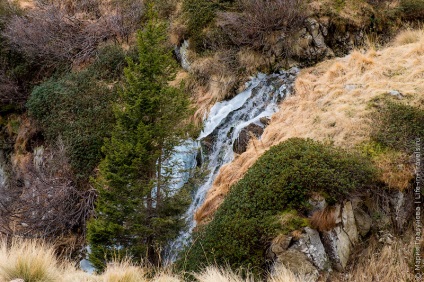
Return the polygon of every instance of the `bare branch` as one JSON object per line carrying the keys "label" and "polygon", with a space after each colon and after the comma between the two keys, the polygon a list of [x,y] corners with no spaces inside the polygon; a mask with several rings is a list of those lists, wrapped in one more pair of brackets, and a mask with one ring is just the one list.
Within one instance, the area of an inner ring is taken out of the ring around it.
{"label": "bare branch", "polygon": [[11,45],[17,48],[27,55],[48,62],[58,62],[56,61],[79,63],[87,60],[94,55],[99,44],[104,41],[111,40],[127,40],[129,35],[137,29],[141,20],[142,12],[142,4],[138,1],[134,0],[113,2],[109,1],[103,2],[99,0],[70,0],[66,1],[54,0],[38,0],[36,7],[23,16],[16,15],[6,25],[3,35]]}
{"label": "bare branch", "polygon": [[[79,232],[84,232],[86,220],[90,217],[93,210],[96,194],[94,189],[79,191],[75,186],[64,148],[63,143],[59,143],[56,149],[36,152],[33,157],[33,161],[27,163],[24,172],[10,174],[8,184],[0,186],[0,193],[2,197],[0,201],[0,233],[10,236],[10,235],[26,237],[39,237],[48,239],[80,229]],[[19,173],[25,174],[23,180],[19,180]]]}
{"label": "bare branch", "polygon": [[218,14],[218,24],[235,44],[241,46],[250,46],[255,49],[263,49],[267,47],[267,41],[269,36],[274,32],[278,31],[282,39],[288,38],[290,33],[297,30],[303,22],[305,18],[305,13],[302,7],[303,0],[238,0],[239,12],[225,12]]}

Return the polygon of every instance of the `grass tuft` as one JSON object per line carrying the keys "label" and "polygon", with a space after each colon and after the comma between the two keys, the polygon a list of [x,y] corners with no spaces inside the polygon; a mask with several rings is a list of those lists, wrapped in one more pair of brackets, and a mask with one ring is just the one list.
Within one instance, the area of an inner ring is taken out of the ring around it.
{"label": "grass tuft", "polygon": [[205,268],[202,272],[194,274],[194,277],[200,282],[254,282],[254,281],[253,277],[248,277],[244,279],[239,275],[229,268],[221,268],[213,266],[208,266],[210,267]]}
{"label": "grass tuft", "polygon": [[9,246],[4,240],[0,243],[0,281],[9,281],[15,279],[22,279],[26,282],[49,282],[60,281],[60,275],[59,270],[60,266],[56,259],[53,247],[46,245],[43,243],[33,240],[25,241],[25,243],[20,240],[13,240]]}
{"label": "grass tuft", "polygon": [[115,261],[108,264],[105,271],[101,277],[100,281],[105,282],[145,282],[149,281],[145,277],[146,273],[143,269],[134,265],[128,260],[124,260],[119,262]]}

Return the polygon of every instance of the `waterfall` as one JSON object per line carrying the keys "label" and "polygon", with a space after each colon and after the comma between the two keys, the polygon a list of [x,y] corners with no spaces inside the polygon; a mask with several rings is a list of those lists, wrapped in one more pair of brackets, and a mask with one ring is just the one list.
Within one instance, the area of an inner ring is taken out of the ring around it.
{"label": "waterfall", "polygon": [[255,124],[262,127],[266,126],[261,121],[262,118],[268,118],[278,110],[278,103],[285,98],[291,93],[293,83],[299,70],[297,68],[293,68],[288,71],[267,75],[260,73],[246,84],[245,90],[230,100],[216,103],[212,108],[207,118],[204,123],[204,127],[198,139],[203,145],[205,151],[203,163],[206,167],[208,174],[205,178],[203,183],[198,189],[189,208],[184,216],[188,222],[188,229],[180,234],[177,239],[170,244],[165,256],[167,262],[171,262],[175,261],[179,251],[188,244],[192,231],[196,225],[193,215],[197,209],[201,206],[205,199],[206,194],[212,185],[222,165],[226,164],[232,161],[234,157],[233,149],[233,145],[241,130],[250,124]]}

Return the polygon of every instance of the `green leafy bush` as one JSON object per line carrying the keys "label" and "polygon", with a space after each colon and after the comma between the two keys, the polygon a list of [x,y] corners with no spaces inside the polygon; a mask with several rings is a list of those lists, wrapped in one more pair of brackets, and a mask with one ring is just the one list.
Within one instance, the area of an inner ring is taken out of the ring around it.
{"label": "green leafy bush", "polygon": [[200,52],[205,50],[205,45],[204,40],[205,34],[204,29],[210,26],[213,22],[215,18],[217,11],[222,10],[229,6],[232,1],[218,0],[220,1],[196,0],[184,0],[183,5],[183,10],[186,16],[188,29],[191,45],[195,50]]}
{"label": "green leafy bush", "polygon": [[371,135],[372,140],[384,146],[397,150],[404,151],[411,154],[415,148],[415,138],[424,136],[424,110],[420,108],[403,104],[386,99],[385,99],[376,105],[377,112],[373,116],[373,131]]}
{"label": "green leafy bush", "polygon": [[406,20],[420,20],[424,19],[424,0],[401,0],[400,4],[400,8],[402,11]]}
{"label": "green leafy bush", "polygon": [[[232,187],[230,192],[217,212],[213,221],[196,234],[193,245],[189,247],[184,257],[179,261],[179,266],[189,271],[199,270],[202,266],[202,262],[215,263],[222,265],[228,264],[234,268],[242,267],[247,268],[257,274],[263,274],[265,270],[265,252],[268,242],[279,232],[286,233],[306,225],[300,216],[308,209],[308,198],[312,192],[319,193],[327,197],[328,202],[340,201],[348,197],[351,192],[372,184],[375,172],[369,160],[333,147],[310,140],[294,138],[273,147],[268,151],[250,168],[245,177]],[[299,213],[282,227],[278,220],[286,213],[293,213],[293,209]]]}
{"label": "green leafy bush", "polygon": [[100,49],[99,49],[96,60],[89,68],[91,70],[95,73],[97,78],[111,80],[119,79],[123,75],[123,70],[127,65],[125,58],[127,54],[120,46],[116,45],[107,45]]}
{"label": "green leafy bush", "polygon": [[34,88],[27,104],[29,114],[37,120],[43,128],[48,141],[54,141],[60,136],[63,138],[68,148],[68,153],[71,165],[78,180],[86,179],[101,159],[101,148],[103,144],[103,139],[109,135],[110,128],[113,123],[113,116],[111,102],[114,97],[114,91],[102,82],[98,81],[93,73],[88,71],[84,71],[77,73],[71,73],[59,78],[52,78],[43,83],[39,86]]}

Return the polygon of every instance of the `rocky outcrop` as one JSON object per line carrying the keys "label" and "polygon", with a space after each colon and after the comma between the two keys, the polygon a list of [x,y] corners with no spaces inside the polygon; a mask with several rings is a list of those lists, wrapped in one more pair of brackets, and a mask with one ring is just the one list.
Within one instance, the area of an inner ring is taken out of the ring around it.
{"label": "rocky outcrop", "polygon": [[306,254],[298,250],[294,249],[288,249],[283,255],[278,257],[276,261],[278,265],[276,265],[275,269],[278,269],[279,266],[284,265],[288,269],[294,273],[299,274],[303,277],[307,278],[308,281],[315,281],[319,278],[319,273],[316,267],[311,263]]}
{"label": "rocky outcrop", "polygon": [[238,154],[240,154],[246,151],[249,140],[253,137],[259,138],[262,134],[264,130],[264,128],[258,124],[252,123],[246,127],[241,130],[239,135],[237,139],[234,141],[233,146],[233,151]]}
{"label": "rocky outcrop", "polygon": [[[282,264],[291,270],[296,263],[299,267],[304,267],[307,271],[301,273],[317,280],[316,272],[328,274],[332,269],[346,271],[354,247],[364,238],[372,233],[380,244],[393,244],[394,237],[391,233],[393,229],[399,233],[404,232],[413,211],[413,201],[412,188],[402,191],[384,190],[381,194],[374,197],[367,193],[361,198],[355,198],[342,204],[333,206],[335,227],[328,230],[319,231],[308,227],[303,228],[300,235],[280,235],[272,241],[270,250],[271,256],[275,261],[274,268],[278,268]],[[309,199],[310,211],[309,216],[314,212],[320,212],[329,207],[324,198],[318,195],[314,195]],[[384,204],[375,199],[382,197],[387,200]],[[391,224],[386,221],[391,220]],[[389,210],[388,214],[385,210]]]}
{"label": "rocky outcrop", "polygon": [[335,55],[332,49],[327,46],[325,42],[325,36],[328,36],[328,31],[325,25],[320,24],[316,19],[312,18],[305,19],[305,26],[300,32],[298,38],[298,44],[296,47],[298,56],[301,61],[305,61],[310,63],[315,62],[334,57]]}
{"label": "rocky outcrop", "polygon": [[358,241],[358,232],[356,224],[353,210],[351,202],[347,202],[344,206],[342,211],[342,215],[341,216],[343,229],[347,234],[352,244],[356,244]]}
{"label": "rocky outcrop", "polygon": [[315,230],[305,226],[304,231],[306,233],[302,234],[302,235],[293,247],[293,248],[298,250],[305,254],[317,269],[322,270],[326,270],[330,269],[329,258],[321,241],[319,233]]}
{"label": "rocky outcrop", "polygon": [[408,219],[411,218],[415,208],[414,202],[413,189],[408,189],[405,191],[399,191],[393,192],[390,198],[392,209],[392,221],[397,232],[402,233],[405,229],[408,223]]}
{"label": "rocky outcrop", "polygon": [[346,266],[353,246],[348,235],[345,231],[341,226],[338,226],[333,229],[329,231],[324,231],[322,235],[322,240],[326,250],[334,268],[340,271],[344,270]]}
{"label": "rocky outcrop", "polygon": [[364,41],[364,34],[361,28],[355,26],[338,24],[330,21],[327,17],[319,18],[310,18],[305,19],[304,26],[298,34],[297,37],[297,43],[294,47],[295,53],[295,57],[294,59],[305,65],[310,65],[337,56],[343,56],[353,50],[355,46],[361,45]]}
{"label": "rocky outcrop", "polygon": [[190,71],[190,67],[191,67],[190,63],[188,59],[188,54],[189,42],[188,40],[184,40],[181,44],[181,45],[175,47],[174,49],[174,53],[177,60],[180,64],[183,69],[187,71]]}
{"label": "rocky outcrop", "polygon": [[[345,270],[354,246],[359,242],[360,236],[364,236],[369,232],[370,224],[368,215],[364,215],[360,209],[355,210],[353,203],[349,201],[341,205],[335,205],[335,220],[336,226],[331,230],[319,232],[309,227],[303,228],[302,234],[295,239],[291,236],[285,235],[281,235],[274,240],[270,248],[271,252],[275,259],[275,263],[274,268],[278,268],[281,263],[290,269],[296,269],[297,272],[302,271],[302,274],[314,278],[315,282],[318,278],[319,271],[329,271],[333,268],[339,271]],[[316,197],[310,200],[312,208],[320,207],[322,210],[327,206],[325,202]],[[354,215],[359,214],[358,221]]]}
{"label": "rocky outcrop", "polygon": [[355,208],[354,210],[354,214],[356,226],[359,234],[361,237],[365,237],[369,232],[371,228],[372,222],[372,220],[370,216],[364,211],[360,208]]}

